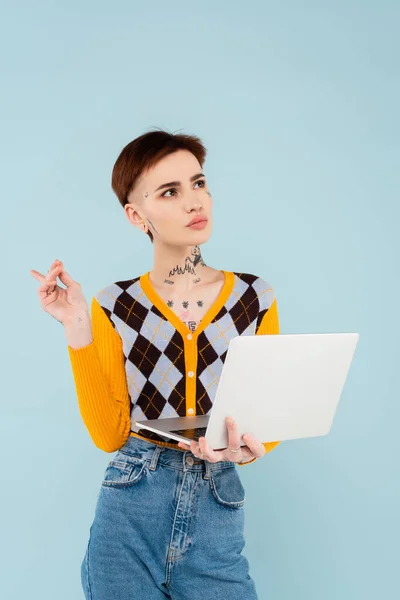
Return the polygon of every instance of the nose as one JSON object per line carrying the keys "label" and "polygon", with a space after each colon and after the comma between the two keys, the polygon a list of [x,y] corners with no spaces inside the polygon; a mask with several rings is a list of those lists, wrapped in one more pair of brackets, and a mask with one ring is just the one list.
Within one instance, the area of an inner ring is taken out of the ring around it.
{"label": "nose", "polygon": [[198,201],[191,203],[187,203],[186,208],[186,212],[190,213],[193,209],[194,210],[197,212],[201,209],[203,205],[199,202]]}

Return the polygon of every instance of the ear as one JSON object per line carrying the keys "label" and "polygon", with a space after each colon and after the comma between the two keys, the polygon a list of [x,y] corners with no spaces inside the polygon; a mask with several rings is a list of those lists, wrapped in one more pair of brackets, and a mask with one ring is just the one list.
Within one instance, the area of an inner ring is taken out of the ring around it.
{"label": "ear", "polygon": [[131,203],[127,203],[124,207],[125,214],[130,222],[136,227],[142,231],[147,232],[147,225],[144,217],[138,211],[137,206]]}

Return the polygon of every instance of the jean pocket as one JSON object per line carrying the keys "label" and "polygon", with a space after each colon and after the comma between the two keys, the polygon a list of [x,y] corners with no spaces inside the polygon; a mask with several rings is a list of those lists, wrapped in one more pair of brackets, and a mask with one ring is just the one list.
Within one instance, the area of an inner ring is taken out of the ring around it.
{"label": "jean pocket", "polygon": [[108,463],[101,486],[108,487],[129,487],[139,482],[142,478],[146,471],[146,459],[125,455],[125,458],[120,452]]}
{"label": "jean pocket", "polygon": [[217,502],[223,506],[230,508],[238,509],[243,507],[245,502],[245,491],[235,466],[234,466],[221,469],[211,470],[210,479],[210,485],[212,493]]}

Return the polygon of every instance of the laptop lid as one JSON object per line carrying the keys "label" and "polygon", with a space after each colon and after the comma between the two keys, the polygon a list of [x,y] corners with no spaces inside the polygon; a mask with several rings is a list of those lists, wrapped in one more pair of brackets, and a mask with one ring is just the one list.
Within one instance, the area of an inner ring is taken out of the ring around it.
{"label": "laptop lid", "polygon": [[322,436],[329,433],[359,338],[359,333],[323,333],[317,334],[293,334],[238,336],[231,340],[217,390],[207,430],[207,440],[212,448],[224,448],[227,444],[225,417],[231,415],[239,426],[239,434],[251,433],[262,442],[279,441],[307,437]]}

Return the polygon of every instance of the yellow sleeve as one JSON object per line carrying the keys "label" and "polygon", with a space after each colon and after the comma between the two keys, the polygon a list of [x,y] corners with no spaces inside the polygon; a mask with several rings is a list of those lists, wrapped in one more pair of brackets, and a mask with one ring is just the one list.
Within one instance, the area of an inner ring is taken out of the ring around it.
{"label": "yellow sleeve", "polygon": [[[268,310],[264,316],[258,329],[256,335],[279,334],[280,332],[280,328],[278,310],[276,296]],[[273,442],[262,442],[267,454],[279,445],[280,441],[275,441]],[[258,460],[255,458],[247,462],[241,463],[236,463],[240,466],[244,466],[250,464],[256,460]]]}
{"label": "yellow sleeve", "polygon": [[91,307],[91,318],[93,342],[79,349],[73,349],[68,344],[68,351],[73,374],[81,417],[95,445],[106,452],[112,452],[119,449],[129,437],[131,425],[130,420],[130,401],[128,392],[122,347],[122,341],[97,299],[93,296]]}

